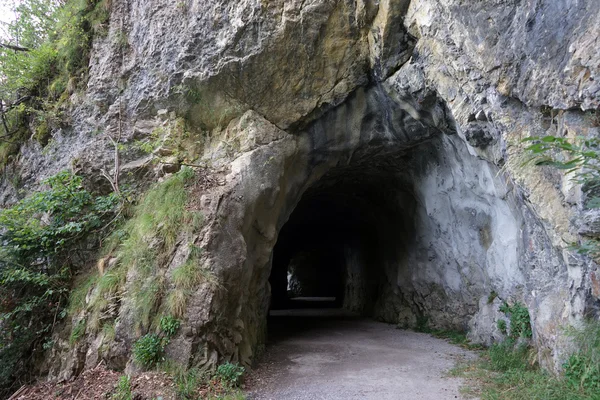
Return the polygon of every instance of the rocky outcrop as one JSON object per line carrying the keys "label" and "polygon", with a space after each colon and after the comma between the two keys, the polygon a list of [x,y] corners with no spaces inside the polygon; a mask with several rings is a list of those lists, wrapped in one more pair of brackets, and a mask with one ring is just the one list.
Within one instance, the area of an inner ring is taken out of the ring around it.
{"label": "rocky outcrop", "polygon": [[[170,355],[186,365],[210,365],[226,359],[249,363],[264,337],[271,292],[270,276],[279,263],[272,253],[279,240],[293,247],[305,239],[293,233],[296,213],[316,227],[348,223],[337,232],[345,265],[345,307],[409,327],[426,318],[431,327],[468,329],[473,340],[489,343],[500,338],[496,323],[500,301],[523,302],[531,312],[534,342],[545,365],[559,367],[566,341],[561,328],[597,311],[600,303],[596,263],[570,250],[567,244],[598,233],[596,217],[583,210],[583,189],[562,175],[543,169],[523,166],[522,138],[534,135],[598,135],[600,96],[599,14],[593,2],[496,0],[466,4],[462,0],[300,1],[113,1],[109,36],[95,41],[88,91],[84,97],[73,97],[73,127],[53,134],[54,140],[47,150],[27,146],[19,163],[27,187],[35,187],[35,178],[74,164],[90,176],[111,165],[113,149],[108,137],[117,133],[124,145],[123,164],[144,172],[135,179],[150,179],[153,169],[132,144],[182,116],[203,136],[202,162],[215,177],[197,196],[207,223],[196,243],[205,249],[203,262],[218,279],[219,285],[197,287],[189,300],[182,331],[170,347]],[[79,348],[56,357],[51,374],[65,377],[99,360],[98,340],[92,337]],[[123,318],[115,334],[111,359],[123,367],[137,334]],[[173,262],[186,262],[182,249]],[[74,367],[75,353],[82,362]],[[120,314],[128,312],[124,300]]]}

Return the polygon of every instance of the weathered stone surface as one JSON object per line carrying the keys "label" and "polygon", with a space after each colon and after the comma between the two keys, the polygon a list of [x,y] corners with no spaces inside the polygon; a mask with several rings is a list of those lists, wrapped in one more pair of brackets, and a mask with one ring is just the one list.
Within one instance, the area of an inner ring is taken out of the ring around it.
{"label": "weathered stone surface", "polygon": [[[129,172],[143,166],[137,180],[154,178],[134,143],[169,121],[184,115],[203,135],[204,154],[198,162],[210,169],[209,184],[197,195],[207,223],[196,243],[205,249],[205,263],[220,281],[216,288],[205,284],[192,293],[181,334],[168,353],[184,364],[210,366],[227,359],[249,364],[264,336],[271,292],[269,281],[275,247],[284,226],[306,195],[334,198],[333,204],[359,212],[382,246],[348,245],[344,256],[352,277],[346,280],[344,306],[408,327],[427,321],[434,328],[468,328],[472,339],[486,343],[501,339],[496,324],[500,301],[523,302],[531,312],[534,341],[545,365],[559,367],[566,348],[562,327],[600,309],[597,266],[565,245],[598,233],[595,212],[583,212],[587,194],[580,186],[555,171],[524,166],[522,138],[534,135],[599,135],[596,109],[600,106],[599,8],[590,1],[561,0],[465,2],[461,0],[301,1],[222,0],[170,2],[114,0],[108,37],[96,39],[86,98],[73,97],[73,127],[53,133],[53,142],[44,150],[33,144],[26,145],[15,168],[26,189],[34,189],[41,179],[65,168],[81,166],[98,186],[105,185],[97,173],[114,165],[114,150],[109,137],[119,137],[125,148],[121,166]],[[115,345],[104,357],[123,367],[137,335],[127,317],[130,310],[123,300]],[[55,356],[53,375],[64,377],[77,372],[84,363],[67,351],[64,344]],[[369,299],[364,260],[372,260],[382,287]],[[0,187],[2,203],[14,201],[15,191],[6,178]],[[97,344],[89,337],[88,363],[99,359]],[[176,253],[171,268],[185,261],[185,254]],[[157,151],[159,157],[172,156],[172,149]],[[379,250],[377,259],[366,257],[373,248]],[[127,46],[114,39],[125,35]],[[491,292],[499,297],[488,303]]]}

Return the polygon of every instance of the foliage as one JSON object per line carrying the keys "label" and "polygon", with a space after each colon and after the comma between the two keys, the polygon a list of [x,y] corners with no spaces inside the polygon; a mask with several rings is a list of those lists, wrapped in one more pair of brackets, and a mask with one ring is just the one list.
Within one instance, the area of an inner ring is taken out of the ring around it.
{"label": "foliage", "polygon": [[479,361],[471,362],[454,370],[454,374],[473,379],[478,382],[477,386],[464,389],[471,394],[484,400],[598,400],[600,391],[600,375],[598,368],[600,357],[600,322],[587,322],[582,330],[571,330],[570,334],[574,337],[578,351],[570,357],[564,365],[564,374],[557,377],[540,368],[535,362],[537,358],[534,350],[523,344],[518,344],[517,340],[509,337],[506,341],[493,345],[483,353]]}
{"label": "foliage", "polygon": [[563,366],[567,380],[572,387],[588,390],[594,390],[600,393],[600,321],[587,321],[581,330],[571,330],[571,335],[573,336],[578,349],[576,353],[572,354]]}
{"label": "foliage", "polygon": [[511,306],[505,302],[500,307],[500,311],[504,313],[510,318],[510,332],[509,336],[514,339],[521,337],[526,338],[532,338],[532,331],[529,312],[525,306],[518,302],[517,302]]}
{"label": "foliage", "polygon": [[115,392],[112,397],[112,400],[132,400],[131,382],[129,376],[124,375],[120,377],[116,388]]}
{"label": "foliage", "polygon": [[133,352],[134,359],[138,365],[147,368],[151,367],[162,360],[164,351],[165,342],[163,338],[156,334],[148,334],[143,336],[134,343]]}
{"label": "foliage", "polygon": [[495,344],[483,353],[479,361],[470,362],[455,369],[452,374],[470,379],[470,386],[461,389],[472,396],[486,400],[598,400],[597,392],[574,387],[568,383],[566,378],[553,376],[533,362],[535,354],[525,345],[515,345],[514,340],[509,339],[503,343]]}
{"label": "foliage", "polygon": [[152,315],[155,311],[164,291],[164,280],[155,273],[160,268],[164,265],[175,246],[178,235],[183,231],[182,227],[191,227],[192,213],[186,209],[188,201],[187,185],[195,175],[191,168],[183,168],[181,171],[150,188],[133,210],[133,215],[121,229],[115,231],[107,241],[108,244],[104,250],[105,254],[117,257],[118,264],[99,279],[91,302],[92,318],[92,326],[98,330],[101,326],[98,320],[109,305],[105,298],[115,296],[123,287],[127,273],[131,269],[136,272],[136,280],[132,283],[129,293],[133,300],[136,329],[141,332],[149,328]]}
{"label": "foliage", "polygon": [[530,351],[528,346],[523,344],[516,344],[514,339],[510,338],[501,343],[495,343],[488,349],[487,353],[488,357],[487,362],[487,367],[492,370],[495,371],[503,372],[511,370],[527,370],[532,368],[532,365],[526,362]]}
{"label": "foliage", "polygon": [[160,327],[162,332],[168,337],[172,337],[176,334],[179,329],[180,325],[180,321],[172,316],[163,316],[160,320]]}
{"label": "foliage", "polygon": [[86,319],[82,319],[76,323],[73,328],[70,337],[70,344],[72,344],[76,343],[82,338],[85,333],[86,325]]}
{"label": "foliage", "polygon": [[[22,361],[35,353],[43,350],[42,345],[55,323],[66,314],[65,309],[71,278],[75,270],[75,250],[83,237],[91,232],[101,230],[103,226],[112,216],[119,202],[118,197],[113,195],[95,197],[83,188],[81,178],[65,171],[44,181],[48,189],[25,198],[11,207],[0,211],[0,240],[3,244],[0,251],[0,387],[7,387],[15,377],[25,378],[28,365]],[[80,334],[75,330],[75,338]]]}
{"label": "foliage", "polygon": [[507,330],[507,324],[506,320],[500,319],[497,322],[497,326],[500,331],[503,335],[506,335],[508,331]]}
{"label": "foliage", "polygon": [[222,382],[224,386],[229,387],[234,387],[238,386],[243,375],[245,371],[244,367],[243,367],[238,364],[228,362],[219,366],[216,372],[216,377]]}
{"label": "foliage", "polygon": [[194,400],[198,398],[198,391],[200,387],[207,385],[210,378],[206,372],[202,372],[197,368],[193,368],[187,369],[181,365],[170,361],[166,361],[159,366],[173,378],[177,398],[184,400]]}
{"label": "foliage", "polygon": [[10,155],[17,152],[22,142],[32,135],[27,132],[32,126],[36,137],[43,142],[47,140],[50,129],[58,127],[63,122],[62,105],[75,88],[84,83],[87,72],[90,51],[94,34],[105,30],[109,15],[110,0],[40,0],[16,1],[9,0],[17,15],[17,19],[9,24],[3,38],[10,45],[22,47],[27,51],[16,51],[12,49],[0,47],[0,102],[3,106],[1,111],[4,146],[0,154],[0,165],[5,165]]}
{"label": "foliage", "polygon": [[178,399],[187,400],[194,400],[199,398],[213,400],[243,400],[246,398],[243,393],[238,387],[241,377],[244,372],[244,368],[236,364],[227,363],[222,365],[213,373],[195,368],[186,369],[185,366],[169,361],[160,364],[161,369],[171,376],[175,385],[176,395]]}
{"label": "foliage", "polygon": [[[529,163],[540,166],[550,166],[562,171],[576,182],[582,185],[582,189],[586,194],[587,198],[585,204],[585,208],[600,208],[600,138],[590,137],[579,137],[572,139],[553,136],[545,136],[543,137],[531,137],[523,140],[528,144],[526,150],[530,156]],[[581,243],[572,246],[582,254],[587,254],[597,259],[600,257],[600,242],[596,239],[589,239]]]}

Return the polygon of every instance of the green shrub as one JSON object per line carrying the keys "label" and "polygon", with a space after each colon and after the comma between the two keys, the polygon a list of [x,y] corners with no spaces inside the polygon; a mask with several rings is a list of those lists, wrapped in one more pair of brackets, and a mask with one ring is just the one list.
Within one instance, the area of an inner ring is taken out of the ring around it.
{"label": "green shrub", "polygon": [[[0,388],[7,387],[15,377],[26,378],[29,364],[23,360],[31,360],[33,354],[44,350],[40,343],[44,343],[56,322],[65,316],[71,278],[75,271],[74,252],[89,232],[94,231],[101,237],[101,229],[112,216],[119,202],[118,196],[95,197],[83,188],[82,179],[67,172],[62,172],[44,181],[48,189],[25,198],[11,207],[0,211],[0,268]],[[73,339],[77,341],[84,326],[75,326]]]}
{"label": "green shrub", "polygon": [[222,383],[226,387],[230,387],[230,388],[238,386],[241,382],[240,381],[245,371],[244,367],[243,367],[238,364],[230,363],[226,363],[219,366],[216,372],[216,376]]}
{"label": "green shrub", "polygon": [[180,326],[180,321],[172,316],[163,316],[160,320],[160,327],[163,333],[169,338],[174,336],[177,332]]}
{"label": "green shrub", "polygon": [[147,334],[136,341],[133,347],[133,353],[135,362],[142,367],[148,368],[163,360],[164,346],[164,341],[159,335],[153,334]]}

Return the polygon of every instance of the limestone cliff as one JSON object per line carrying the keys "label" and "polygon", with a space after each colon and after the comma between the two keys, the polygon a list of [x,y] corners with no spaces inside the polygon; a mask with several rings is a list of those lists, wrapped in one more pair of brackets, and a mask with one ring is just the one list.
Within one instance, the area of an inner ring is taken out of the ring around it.
{"label": "limestone cliff", "polygon": [[[54,140],[45,150],[32,143],[23,149],[16,169],[30,188],[42,177],[71,166],[90,178],[113,163],[113,147],[107,136],[118,132],[124,146],[122,172],[149,181],[170,170],[160,150],[144,156],[133,145],[185,118],[203,140],[197,165],[203,165],[206,183],[195,195],[206,220],[200,234],[180,239],[163,272],[169,288],[170,273],[189,257],[191,244],[204,248],[201,264],[217,278],[219,285],[200,284],[191,292],[180,333],[167,348],[170,356],[185,364],[208,365],[229,359],[248,364],[263,341],[267,314],[278,261],[272,254],[277,242],[294,243],[306,239],[283,226],[296,220],[334,225],[355,217],[352,227],[331,233],[347,239],[342,244],[346,269],[345,306],[390,322],[412,326],[425,317],[434,328],[468,329],[473,340],[489,343],[500,335],[496,326],[501,301],[523,302],[531,313],[534,342],[546,366],[558,366],[566,343],[561,327],[597,313],[600,303],[597,264],[569,249],[568,244],[599,233],[593,229],[594,215],[584,210],[582,188],[552,171],[522,166],[522,138],[534,135],[598,135],[600,98],[600,14],[592,0],[499,0],[479,2],[456,0],[275,0],[211,1],[113,0],[109,36],[95,40],[87,93],[72,96],[72,127],[53,133]],[[140,333],[133,329],[126,289],[120,299],[114,339],[91,334],[73,350],[64,340],[52,350],[50,375],[67,377],[103,359],[122,368],[130,358],[131,346]],[[2,201],[10,201],[15,191],[4,181]],[[126,287],[137,278],[131,272]]]}

